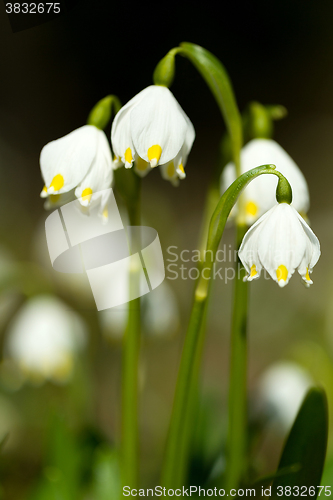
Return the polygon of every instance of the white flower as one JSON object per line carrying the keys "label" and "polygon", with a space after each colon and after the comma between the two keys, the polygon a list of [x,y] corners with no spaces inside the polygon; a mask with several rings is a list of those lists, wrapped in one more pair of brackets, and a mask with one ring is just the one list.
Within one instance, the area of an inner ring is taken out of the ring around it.
{"label": "white flower", "polygon": [[16,362],[24,374],[29,378],[36,381],[51,380],[58,382],[66,382],[72,373],[75,354],[84,346],[86,339],[86,328],[81,318],[58,299],[51,296],[37,296],[23,305],[10,324],[6,333],[4,348],[6,357]]}
{"label": "white flower", "polygon": [[258,395],[259,411],[276,424],[284,432],[289,430],[294,422],[303,400],[307,392],[313,384],[312,379],[308,372],[296,363],[286,362],[279,362],[269,367],[260,378],[258,385]]}
{"label": "white flower", "polygon": [[[269,139],[254,139],[243,147],[241,153],[241,174],[249,170],[258,166],[266,164],[274,164],[277,168],[287,179],[292,187],[293,195],[292,206],[304,216],[309,208],[309,195],[307,183],[301,171],[293,160],[280,145],[273,140]],[[277,178],[272,175],[262,175],[253,180],[246,188],[242,195],[242,205],[244,208],[244,212],[239,216],[249,225],[256,221],[260,216],[276,204],[275,192],[277,183]],[[236,178],[235,167],[233,163],[228,163],[225,167],[221,176],[221,192],[223,193]],[[232,211],[233,216],[237,213],[239,204],[236,204],[236,209]]]}
{"label": "white flower", "polygon": [[144,176],[153,168],[160,164],[163,177],[176,184],[178,180],[185,177],[184,167],[195,137],[195,132],[191,122],[178,103],[169,89],[163,86],[153,85],[144,89],[127,103],[117,114],[112,124],[111,137],[112,146],[117,160],[127,168],[131,168],[134,162],[135,170],[139,175]]}
{"label": "white flower", "polygon": [[[50,197],[46,208],[51,208],[62,202],[67,202],[75,196],[80,199],[81,204],[85,207],[89,205],[93,193],[110,188],[113,177],[113,165],[110,147],[104,132],[91,125],[85,125],[57,140],[52,141],[43,147],[40,157],[40,166],[45,185],[41,193],[42,198]],[[106,204],[103,198],[102,203]]]}
{"label": "white flower", "polygon": [[296,268],[307,286],[312,284],[310,273],[320,257],[320,245],[318,239],[307,224],[293,207],[285,202],[273,207],[267,212],[248,230],[243,239],[239,252],[239,257],[248,273],[246,279],[250,281],[259,277],[262,269],[266,269],[272,278],[282,287],[286,285]]}

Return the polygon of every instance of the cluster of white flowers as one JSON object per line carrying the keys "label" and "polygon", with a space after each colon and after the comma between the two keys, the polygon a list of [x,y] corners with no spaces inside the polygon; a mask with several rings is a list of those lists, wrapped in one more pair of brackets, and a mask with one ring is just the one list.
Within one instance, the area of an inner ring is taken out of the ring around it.
{"label": "cluster of white flowers", "polygon": [[[143,176],[159,165],[163,177],[175,185],[185,177],[185,165],[195,137],[193,125],[168,88],[157,85],[151,85],[140,92],[116,113],[111,130],[111,142],[114,155],[113,161],[110,146],[103,131],[92,125],[86,125],[57,140],[48,143],[42,150],[40,158],[41,170],[45,183],[41,196],[47,198],[46,209],[68,201],[76,196],[85,209],[92,201],[92,194],[110,188],[113,177],[113,170],[122,166],[134,169],[138,175]],[[239,222],[249,225],[254,224],[244,238],[239,255],[248,273],[247,280],[258,278],[263,267],[281,287],[286,284],[297,268],[307,286],[311,284],[310,274],[320,255],[319,241],[299,213],[305,217],[309,207],[309,194],[306,180],[295,162],[275,141],[267,139],[254,139],[243,148],[241,154],[241,174],[262,164],[274,164],[290,183],[293,191],[293,206],[278,205],[275,196],[276,178],[271,175],[261,176],[252,181],[243,194],[241,205],[236,204],[231,215],[236,215]],[[235,164],[228,163],[221,177],[221,192],[225,190],[236,178]],[[100,215],[107,220],[106,199],[101,196],[92,203],[100,203]]]}
{"label": "cluster of white flowers", "polygon": [[[133,165],[137,175],[144,176],[153,168],[159,165],[164,178],[177,185],[179,180],[185,178],[185,165],[195,137],[193,125],[168,88],[156,85],[152,85],[143,90],[120,109],[113,122],[111,137],[112,147],[115,155],[113,160],[110,146],[104,132],[93,125],[85,125],[63,137],[47,144],[41,151],[40,160],[41,171],[45,184],[40,196],[48,199],[44,207],[49,208],[69,201],[76,196],[84,207],[89,206],[93,193],[107,189],[111,186],[113,178],[113,169],[123,166],[130,169]],[[108,217],[104,211],[107,200],[101,199],[101,214]]]}
{"label": "cluster of white flowers", "polygon": [[[237,203],[230,217],[237,217],[239,221],[248,225],[253,224],[245,235],[239,250],[239,256],[248,274],[245,279],[251,281],[260,277],[261,270],[265,269],[276,282],[282,287],[286,285],[297,268],[306,286],[313,284],[310,275],[320,256],[320,243],[304,219],[309,208],[309,195],[307,183],[301,171],[286,151],[273,140],[265,139],[254,139],[243,148],[241,154],[241,174],[260,165],[269,164],[274,164],[277,168],[288,180],[292,188],[293,198],[292,204],[282,203],[278,204],[275,195],[276,186],[278,181],[274,175],[263,175],[258,177],[251,182],[242,195],[241,204]],[[234,163],[229,163],[225,168],[221,177],[221,190],[223,193],[236,178],[236,172]]]}

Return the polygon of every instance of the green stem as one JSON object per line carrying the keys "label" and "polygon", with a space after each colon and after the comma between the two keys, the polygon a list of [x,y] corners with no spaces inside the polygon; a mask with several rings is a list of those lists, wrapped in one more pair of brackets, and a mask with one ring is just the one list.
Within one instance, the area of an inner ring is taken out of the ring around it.
{"label": "green stem", "polygon": [[193,401],[193,373],[199,340],[207,298],[207,294],[198,293],[197,288],[195,295],[182,355],[175,395],[172,418],[170,425],[162,477],[162,484],[167,488],[177,488],[183,486],[184,459],[187,455],[186,450],[186,446],[190,432],[186,424],[190,410],[190,402]]}
{"label": "green stem", "polygon": [[[138,424],[138,375],[140,344],[140,298],[132,300],[129,304],[129,309],[128,322],[124,338],[123,352],[122,379],[122,409],[121,442],[121,462],[122,486],[129,486],[132,488],[136,488],[138,484],[138,465],[139,447]],[[130,226],[136,226],[140,225],[140,182],[137,182],[136,196],[132,197],[127,204],[127,208]],[[131,275],[130,280],[136,279],[136,276]]]}
{"label": "green stem", "polygon": [[243,189],[247,186],[249,182],[259,175],[266,174],[273,174],[279,176],[279,182],[286,179],[270,165],[266,165],[251,170],[239,177],[228,189],[220,199],[212,216],[208,232],[207,245],[207,260],[199,263],[200,276],[196,285],[191,313],[182,354],[173,407],[167,443],[162,479],[162,484],[167,488],[180,488],[184,483],[184,474],[186,470],[186,463],[190,438],[189,423],[192,405],[195,395],[195,389],[201,362],[201,356],[203,348],[205,315],[211,284],[211,276],[218,247],[221,240],[228,216]]}
{"label": "green stem", "polygon": [[[229,394],[229,415],[228,430],[227,453],[226,486],[227,491],[237,487],[245,469],[246,436],[247,418],[247,319],[248,297],[248,283],[243,281],[245,274],[244,268],[238,275],[240,260],[236,264],[236,273],[232,324],[231,335],[231,354],[230,371]],[[248,227],[241,225],[237,225],[237,249],[239,247]]]}

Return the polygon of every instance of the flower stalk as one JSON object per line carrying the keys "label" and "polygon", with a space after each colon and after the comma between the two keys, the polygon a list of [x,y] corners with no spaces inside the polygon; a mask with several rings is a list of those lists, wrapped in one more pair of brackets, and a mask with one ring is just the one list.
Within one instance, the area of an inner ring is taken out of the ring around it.
{"label": "flower stalk", "polygon": [[[203,328],[211,281],[211,276],[217,252],[229,214],[241,193],[251,180],[263,174],[273,174],[279,176],[279,182],[289,182],[271,165],[264,165],[251,170],[240,176],[227,190],[220,199],[211,219],[208,234],[206,250],[207,261],[200,263],[200,267],[204,269],[197,281],[189,324],[185,339],[177,383],[173,409],[167,444],[162,480],[162,484],[167,488],[176,488],[184,484],[184,474],[186,470],[185,462],[188,455],[189,441],[189,434],[186,430],[186,425],[188,421],[194,396],[194,385],[196,384],[200,363],[204,332]],[[234,355],[236,359],[235,372],[237,369],[237,376],[244,378],[246,368],[244,343],[240,340],[242,309],[238,309],[234,318],[238,320],[234,322],[236,349],[234,349]],[[243,454],[243,446],[239,445],[239,449]],[[242,299],[246,300],[246,294]],[[236,427],[240,427],[241,421]]]}
{"label": "flower stalk", "polygon": [[[247,413],[247,324],[248,302],[248,284],[243,281],[245,274],[244,269],[239,267],[240,262],[237,258],[236,267],[232,322],[230,345],[230,364],[228,412],[227,457],[226,474],[225,473],[226,488],[228,491],[239,484],[240,479],[245,469],[246,443]],[[237,224],[236,229],[236,239],[238,249],[247,230],[247,225]]]}
{"label": "flower stalk", "polygon": [[[139,436],[138,429],[138,375],[139,363],[141,323],[140,296],[129,303],[128,321],[123,341],[122,374],[121,430],[121,476],[122,486],[129,486],[136,489],[138,483]],[[130,182],[128,182],[129,190],[127,197],[124,184],[122,186],[119,175],[116,177],[126,204],[130,226],[140,226],[140,217],[141,179],[132,171],[126,171],[122,177],[131,177]],[[130,287],[137,287],[137,269],[131,269],[130,280]],[[138,242],[132,242],[135,247]]]}

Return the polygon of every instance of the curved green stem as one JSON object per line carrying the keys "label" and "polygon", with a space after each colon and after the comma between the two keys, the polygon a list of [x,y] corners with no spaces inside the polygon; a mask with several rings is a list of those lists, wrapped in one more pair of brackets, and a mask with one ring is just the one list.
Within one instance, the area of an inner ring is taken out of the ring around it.
{"label": "curved green stem", "polygon": [[230,212],[244,188],[256,177],[263,174],[273,174],[279,176],[279,184],[286,179],[271,165],[264,165],[251,170],[239,177],[227,190],[221,197],[213,214],[209,227],[206,251],[207,261],[201,262],[199,266],[201,273],[196,286],[190,319],[185,339],[181,360],[167,443],[162,479],[162,484],[167,488],[178,488],[184,484],[184,472],[186,468],[185,462],[188,453],[189,441],[189,433],[185,427],[191,412],[191,402],[193,398],[193,388],[196,383],[200,364],[204,333],[203,327],[209,292],[211,284],[211,276],[218,247],[222,237],[226,222]]}

